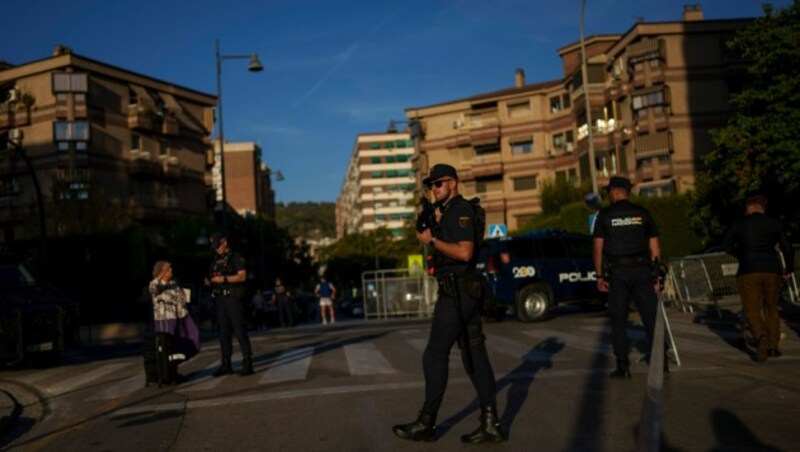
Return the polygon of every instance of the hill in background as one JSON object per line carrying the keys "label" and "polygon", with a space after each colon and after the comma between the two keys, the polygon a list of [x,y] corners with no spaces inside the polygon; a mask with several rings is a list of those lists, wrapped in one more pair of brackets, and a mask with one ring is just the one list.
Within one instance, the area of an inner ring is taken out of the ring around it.
{"label": "hill in background", "polygon": [[287,229],[292,236],[297,237],[302,237],[308,239],[319,239],[323,237],[336,237],[335,207],[335,203],[329,202],[291,202],[287,204],[281,203],[276,204],[276,222],[279,227]]}

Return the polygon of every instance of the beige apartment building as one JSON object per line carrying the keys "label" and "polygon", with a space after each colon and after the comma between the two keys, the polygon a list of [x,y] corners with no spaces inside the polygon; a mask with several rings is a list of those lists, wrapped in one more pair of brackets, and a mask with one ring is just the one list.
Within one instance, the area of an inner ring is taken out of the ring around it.
{"label": "beige apartment building", "polygon": [[584,96],[589,95],[597,186],[604,186],[611,175],[620,174],[632,178],[639,194],[654,196],[685,192],[693,187],[696,173],[703,170],[702,158],[712,147],[709,130],[723,125],[728,114],[730,93],[741,85],[744,63],[725,49],[725,43],[751,20],[705,20],[699,6],[686,6],[681,22],[636,23],[622,35],[591,36],[585,39],[588,87],[583,85],[579,42],[558,49],[564,74],[562,79],[526,84],[523,71],[517,70],[514,87],[439,104],[406,109],[408,119],[419,123],[422,132],[415,167],[418,177],[434,164],[446,162],[458,167],[464,196],[479,196],[487,212],[487,223],[505,223],[512,232],[541,211],[541,182],[560,178],[577,183],[591,178],[587,118]]}
{"label": "beige apartment building", "polygon": [[[271,219],[275,219],[275,192],[272,186],[272,176],[281,181],[282,175],[278,172],[273,172],[269,166],[262,162],[262,148],[255,143],[251,142],[226,142],[224,148],[226,191],[226,201],[230,207],[243,216],[262,213]],[[221,161],[219,140],[214,140],[215,153],[214,164],[212,168],[212,183],[217,203],[222,203]]]}
{"label": "beige apartment building", "polygon": [[130,222],[161,227],[172,220],[186,216],[210,216],[209,199],[213,153],[209,136],[213,126],[216,97],[81,56],[62,46],[57,46],[53,56],[24,64],[0,66],[0,133],[12,142],[0,155],[0,242],[36,236],[38,232],[37,198],[33,180],[17,147],[29,160],[40,184],[49,236],[69,232],[58,213],[63,202],[88,202],[102,198],[104,206],[93,213],[103,217],[117,211],[119,228]]}
{"label": "beige apartment building", "polygon": [[382,227],[387,229],[396,236],[402,235],[406,222],[415,212],[413,197],[415,182],[412,166],[412,159],[414,155],[414,143],[407,132],[361,134],[357,136],[348,166],[341,194],[337,201],[336,211],[337,221],[337,237],[341,238],[350,233],[372,231]]}

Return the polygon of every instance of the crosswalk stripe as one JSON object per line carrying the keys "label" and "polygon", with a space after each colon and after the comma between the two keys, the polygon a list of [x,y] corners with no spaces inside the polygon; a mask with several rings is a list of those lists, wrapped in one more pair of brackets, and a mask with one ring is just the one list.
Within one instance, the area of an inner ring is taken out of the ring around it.
{"label": "crosswalk stripe", "polygon": [[269,384],[281,382],[306,379],[314,351],[314,347],[298,347],[286,351],[282,353],[277,357],[268,370],[264,372],[258,384]]}
{"label": "crosswalk stripe", "polygon": [[143,371],[133,376],[127,378],[108,387],[93,396],[88,398],[87,400],[108,400],[120,398],[128,395],[144,387],[145,385],[145,377]]}
{"label": "crosswalk stripe", "polygon": [[351,375],[362,375],[391,374],[397,372],[372,342],[361,342],[363,343],[349,344],[344,345],[344,350]]}
{"label": "crosswalk stripe", "polygon": [[[200,371],[189,376],[189,380],[178,389],[178,392],[190,392],[208,390],[213,389],[225,380],[226,376],[214,378],[212,375],[221,364],[221,360],[217,359]],[[236,352],[232,357],[232,364],[235,368],[241,362],[242,356],[240,352]]]}
{"label": "crosswalk stripe", "polygon": [[117,371],[121,369],[132,365],[134,363],[129,362],[108,364],[65,380],[59,382],[46,388],[45,391],[53,395],[59,395],[80,387],[92,381]]}
{"label": "crosswalk stripe", "polygon": [[551,351],[536,349],[531,350],[531,347],[514,340],[493,334],[488,334],[487,346],[490,350],[529,362],[545,362],[557,360],[560,361],[567,361],[571,360]]}

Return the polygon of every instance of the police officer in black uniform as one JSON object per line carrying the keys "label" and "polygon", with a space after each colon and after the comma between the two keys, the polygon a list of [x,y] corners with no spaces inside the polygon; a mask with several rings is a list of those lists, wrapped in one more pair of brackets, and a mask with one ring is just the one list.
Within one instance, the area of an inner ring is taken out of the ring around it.
{"label": "police officer in black uniform", "polygon": [[[631,299],[637,304],[648,339],[648,351],[652,350],[653,336],[657,309],[659,285],[657,279],[657,272],[661,255],[658,229],[649,212],[642,207],[630,202],[628,198],[632,185],[628,178],[613,175],[606,188],[612,204],[600,210],[596,219],[593,232],[594,240],[593,256],[598,288],[601,292],[608,292],[608,308],[610,317],[613,347],[617,362],[617,369],[609,375],[613,378],[630,379],[627,328]],[[663,370],[667,371],[666,359]]]}
{"label": "police officer in black uniform", "polygon": [[243,359],[240,375],[249,375],[253,374],[251,346],[246,328],[243,298],[246,275],[245,263],[242,257],[230,249],[225,235],[217,233],[211,239],[211,247],[216,253],[211,263],[209,275],[205,280],[206,285],[212,286],[212,295],[214,299],[219,328],[221,351],[221,365],[212,375],[217,377],[233,373],[231,362],[232,350],[232,336],[236,337],[240,347]]}
{"label": "police officer in black uniform", "polygon": [[425,401],[416,421],[394,426],[393,432],[401,438],[417,441],[435,441],[436,416],[444,395],[448,379],[448,364],[450,350],[457,341],[462,350],[462,360],[479,397],[481,408],[480,425],[473,433],[461,436],[462,443],[500,442],[504,440],[496,407],[496,383],[484,342],[485,338],[482,332],[480,310],[482,284],[474,274],[477,255],[475,211],[470,203],[458,194],[458,177],[454,167],[444,164],[437,164],[432,168],[429,176],[422,181],[433,193],[438,209],[436,213],[438,224],[417,233],[417,240],[433,249],[435,275],[439,286],[439,297],[434,310],[429,340],[423,355],[423,366],[425,378]]}

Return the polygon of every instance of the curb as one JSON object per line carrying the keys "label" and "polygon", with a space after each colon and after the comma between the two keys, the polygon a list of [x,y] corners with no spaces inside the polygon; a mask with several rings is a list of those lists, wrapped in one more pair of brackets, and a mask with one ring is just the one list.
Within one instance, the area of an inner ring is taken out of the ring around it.
{"label": "curb", "polygon": [[0,417],[0,436],[3,436],[7,432],[13,428],[20,416],[22,410],[20,405],[12,395],[7,391],[3,389],[0,389]]}

